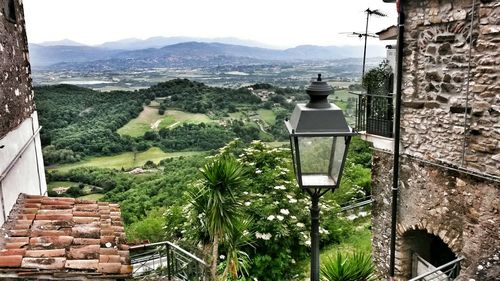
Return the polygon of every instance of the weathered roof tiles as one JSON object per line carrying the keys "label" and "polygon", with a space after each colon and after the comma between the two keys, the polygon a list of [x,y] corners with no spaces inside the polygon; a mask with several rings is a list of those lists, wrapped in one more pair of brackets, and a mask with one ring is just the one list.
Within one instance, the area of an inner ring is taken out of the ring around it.
{"label": "weathered roof tiles", "polygon": [[0,277],[17,277],[30,278],[41,276],[45,279],[67,280],[76,279],[80,280],[85,279],[91,280],[102,279],[117,279],[129,277],[132,271],[130,263],[130,258],[120,211],[118,204],[114,204],[70,198],[53,198],[42,196],[21,194],[8,219],[0,232]]}

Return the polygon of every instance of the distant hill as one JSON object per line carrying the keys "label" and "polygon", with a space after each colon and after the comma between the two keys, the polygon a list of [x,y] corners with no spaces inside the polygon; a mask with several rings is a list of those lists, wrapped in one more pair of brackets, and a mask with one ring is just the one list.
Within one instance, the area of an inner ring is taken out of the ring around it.
{"label": "distant hill", "polygon": [[63,40],[53,41],[46,41],[41,43],[37,43],[37,45],[46,46],[85,46],[87,45],[68,39],[61,39]]}
{"label": "distant hill", "polygon": [[110,58],[114,55],[123,51],[121,50],[114,50],[85,46],[54,45],[46,46],[35,44],[29,44],[30,60],[31,65],[35,68],[45,68],[52,65],[64,62],[75,63],[82,62],[86,62]]}
{"label": "distant hill", "polygon": [[170,37],[164,37],[158,36],[142,40],[135,38],[129,38],[116,41],[108,42],[99,45],[95,47],[98,47],[111,49],[136,50],[152,48],[159,48],[180,43],[191,42],[218,43],[247,46],[252,47],[272,48],[273,47],[256,41],[246,40],[241,39],[232,37],[216,38],[187,37],[182,36]]}
{"label": "distant hill", "polygon": [[[361,58],[363,50],[361,46],[318,46],[308,45],[282,50],[221,43],[191,42],[178,43],[158,48],[149,48],[134,50],[117,49],[122,45],[134,45],[134,39],[128,39],[123,41],[97,47],[81,46],[43,46],[35,44],[30,45],[31,62],[34,68],[67,69],[99,69],[118,70],[126,68],[184,67],[202,67],[224,65],[244,65],[271,62],[282,62],[328,60],[335,60],[349,58]],[[368,57],[379,57],[384,56],[384,46],[369,46]],[[149,46],[166,41],[159,40],[150,37]]]}

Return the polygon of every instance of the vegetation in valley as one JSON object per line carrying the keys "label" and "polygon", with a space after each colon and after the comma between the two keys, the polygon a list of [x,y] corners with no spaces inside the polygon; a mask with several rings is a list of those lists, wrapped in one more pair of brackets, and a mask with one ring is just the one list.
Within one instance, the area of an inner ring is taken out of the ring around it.
{"label": "vegetation in valley", "polygon": [[[234,89],[209,87],[201,83],[182,79],[176,79],[133,92],[119,91],[104,93],[69,85],[35,87],[37,105],[41,124],[44,128],[41,135],[44,148],[44,159],[47,165],[77,162],[89,156],[107,156],[129,151],[136,152],[146,151],[151,147],[158,147],[167,152],[187,150],[211,150],[219,148],[232,139],[238,137],[248,142],[255,139],[265,139],[269,141],[282,140],[285,136],[281,121],[289,112],[293,106],[293,102],[299,94],[296,90],[267,87],[273,89],[273,95],[265,102],[247,88]],[[231,118],[232,113],[234,117],[238,111],[241,118]],[[255,115],[248,114],[255,111]]]}
{"label": "vegetation in valley", "polygon": [[[288,144],[280,142],[288,138],[282,122],[290,114],[295,102],[304,98],[303,92],[276,88],[268,84],[257,84],[247,88],[235,89],[213,88],[197,82],[177,79],[149,88],[133,92],[102,93],[66,85],[35,88],[41,123],[43,127],[44,160],[49,164],[58,164],[50,168],[47,178],[51,182],[50,195],[75,197],[116,202],[120,204],[128,238],[131,243],[155,242],[165,240],[173,241],[196,253],[212,264],[212,272],[229,280],[295,280],[305,275],[304,263],[308,258],[310,248],[309,225],[309,196],[299,190],[294,177]],[[363,242],[359,249],[365,252],[369,224],[363,222],[363,230],[355,228],[353,222],[338,214],[340,206],[370,194],[371,151],[369,145],[355,137],[351,144],[341,186],[337,191],[325,195],[321,201],[321,245],[326,252],[333,251],[338,243],[359,244],[352,238],[362,232]],[[270,91],[271,95],[263,99],[257,95],[261,91]],[[61,194],[54,193],[57,187],[70,187]],[[216,217],[220,210],[230,212],[221,217]],[[272,146],[258,140],[273,142]],[[140,167],[136,173],[130,169]]]}

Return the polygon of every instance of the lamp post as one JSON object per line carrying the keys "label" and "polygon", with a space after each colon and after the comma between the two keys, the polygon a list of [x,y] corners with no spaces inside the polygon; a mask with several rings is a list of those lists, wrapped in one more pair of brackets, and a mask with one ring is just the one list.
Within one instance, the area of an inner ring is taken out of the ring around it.
{"label": "lamp post", "polygon": [[329,191],[333,191],[339,186],[350,140],[354,133],[347,123],[342,110],[335,105],[329,103],[327,97],[333,90],[328,84],[321,79],[321,73],[316,80],[311,82],[306,91],[310,98],[309,104],[297,104],[290,119],[285,120],[285,124],[289,132],[294,169],[299,187],[310,195],[312,200],[310,209],[311,219],[311,272],[310,281],[319,281],[319,201],[320,197]]}

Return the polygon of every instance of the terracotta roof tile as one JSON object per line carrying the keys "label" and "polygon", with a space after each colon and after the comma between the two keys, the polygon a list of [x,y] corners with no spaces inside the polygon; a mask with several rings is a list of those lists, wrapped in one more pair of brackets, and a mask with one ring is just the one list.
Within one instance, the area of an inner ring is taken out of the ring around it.
{"label": "terracotta roof tile", "polygon": [[53,249],[49,250],[27,250],[25,254],[26,257],[65,257],[66,255],[66,250],[64,249]]}
{"label": "terracotta roof tile", "polygon": [[133,271],[130,262],[130,255],[126,244],[125,233],[118,204],[70,198],[51,198],[43,196],[35,196],[22,194],[10,214],[9,219],[4,225],[4,233],[0,233],[0,277],[15,274],[23,278],[36,278],[41,275],[56,278],[74,278],[92,280],[104,278],[112,279],[129,277]]}
{"label": "terracotta roof tile", "polygon": [[118,262],[116,263],[99,263],[98,266],[98,271],[102,273],[112,273],[117,274],[115,273],[120,273],[121,268],[122,264]]}
{"label": "terracotta roof tile", "polygon": [[21,267],[24,268],[48,269],[63,269],[65,265],[66,259],[67,258],[59,257],[35,258],[27,257],[23,257]]}
{"label": "terracotta roof tile", "polygon": [[88,260],[89,259],[85,259],[83,260],[66,260],[65,268],[70,269],[80,269],[97,270],[98,268],[99,261],[94,259]]}
{"label": "terracotta roof tile", "polygon": [[9,256],[0,256],[0,267],[20,267],[23,257],[22,255],[13,255]]}

